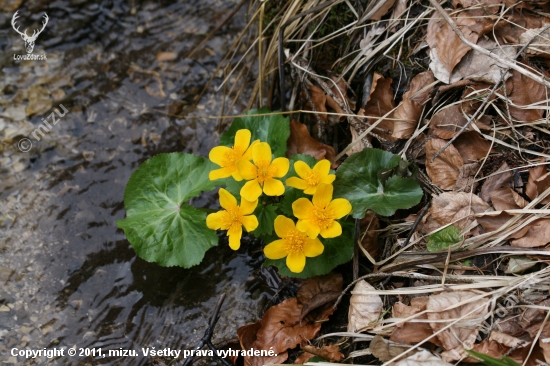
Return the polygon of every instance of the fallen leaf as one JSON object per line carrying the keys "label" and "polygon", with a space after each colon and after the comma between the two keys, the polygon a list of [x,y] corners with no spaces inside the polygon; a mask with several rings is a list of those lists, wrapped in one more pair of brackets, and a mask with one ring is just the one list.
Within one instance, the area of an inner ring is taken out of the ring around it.
{"label": "fallen leaf", "polygon": [[[464,348],[471,349],[474,344],[478,334],[479,328],[489,311],[489,301],[483,298],[474,300],[480,294],[470,291],[459,291],[455,292],[443,292],[437,295],[430,295],[426,308],[429,311],[427,315],[429,320],[435,320],[429,323],[434,333],[441,331],[437,336],[441,342],[445,351],[441,355],[445,361],[454,361],[460,359],[459,355],[461,354]],[[451,322],[456,322],[444,330]]]}
{"label": "fallen leaf", "polygon": [[477,196],[470,193],[460,192],[445,192],[433,198],[431,207],[430,208],[430,213],[433,219],[442,226],[452,223],[461,230],[474,221],[473,214],[481,213],[489,209],[489,205]]}
{"label": "fallen leaf", "polygon": [[[378,118],[383,116],[394,108],[395,104],[393,96],[393,91],[391,87],[392,79],[390,78],[385,78],[381,75],[375,72],[373,78],[370,95],[364,107],[364,114],[369,117],[369,122],[374,123]],[[378,127],[384,130],[392,131],[393,123],[389,120],[384,120],[378,124]],[[379,135],[393,142],[395,139],[392,135],[383,133],[379,131],[374,131]]]}
{"label": "fallen leaf", "polygon": [[452,3],[455,8],[467,8],[475,6],[483,6],[483,9],[492,9],[492,12],[498,12],[500,6],[501,0],[453,0]]}
{"label": "fallen leaf", "polygon": [[339,362],[344,359],[344,355],[340,352],[338,345],[333,345],[323,346],[322,348],[318,348],[310,345],[302,345],[301,347],[305,352],[321,357],[329,362]]}
{"label": "fallen leaf", "polygon": [[381,361],[386,362],[401,354],[410,349],[408,347],[393,345],[389,342],[379,335],[376,335],[370,343],[369,348],[373,355]]}
{"label": "fallen leaf", "polygon": [[529,29],[524,32],[519,38],[519,42],[522,44],[526,44],[530,42],[529,46],[527,48],[524,52],[529,56],[538,56],[546,58],[550,58],[550,29],[546,29],[546,26],[541,28]]}
{"label": "fallen leaf", "polygon": [[402,360],[394,364],[396,366],[452,366],[452,365],[444,361],[426,350],[422,350],[417,353]]}
{"label": "fallen leaf", "polygon": [[547,97],[546,88],[541,84],[528,77],[525,76],[514,70],[512,72],[512,77],[506,81],[506,90],[510,101],[509,106],[510,114],[519,121],[524,122],[531,122],[542,118],[546,107],[540,104],[537,107],[537,103],[545,101]]}
{"label": "fallen leaf", "polygon": [[[342,100],[345,101],[351,110],[355,110],[357,104],[349,97],[347,93],[348,89],[348,85],[344,78],[339,76],[341,75],[331,74],[330,78],[334,81],[332,88],[333,93]],[[341,110],[340,106],[337,108]],[[344,113],[343,109],[341,113]]]}
{"label": "fallen leaf", "polygon": [[497,171],[489,176],[485,181],[482,187],[480,195],[482,199],[489,203],[490,200],[490,193],[497,189],[507,186],[510,184],[513,178],[513,173],[510,169],[506,162],[503,162]]}
{"label": "fallen leaf", "polygon": [[426,171],[433,184],[444,190],[452,190],[455,186],[459,173],[460,168],[464,165],[464,161],[456,148],[452,144],[441,153],[437,157],[432,163],[431,158],[442,148],[444,147],[447,142],[441,139],[432,139],[426,142]]}
{"label": "fallen leaf", "polygon": [[[538,165],[534,167],[529,169],[529,176],[525,192],[528,197],[533,200],[550,187],[550,174],[547,170],[546,165]],[[548,197],[541,202],[543,203],[548,203],[550,201],[550,197]],[[544,162],[544,158],[536,161],[540,162]]]}
{"label": "fallen leaf", "polygon": [[378,295],[372,295],[362,294],[362,291],[375,289],[374,287],[364,280],[360,280],[354,287],[352,291],[352,295],[350,299],[350,303],[348,317],[348,326],[347,328],[348,332],[357,332],[373,326],[382,312],[383,303],[381,297]]}
{"label": "fallen leaf", "polygon": [[524,199],[516,192],[512,188],[508,187],[505,187],[494,190],[490,195],[491,201],[496,211],[504,210],[517,209],[524,208],[529,203]]}
{"label": "fallen leaf", "polygon": [[503,213],[496,215],[492,212],[481,216],[477,217],[477,221],[483,228],[487,232],[491,232],[496,230],[503,226],[507,222],[513,217],[507,213]]}
{"label": "fallen leaf", "polygon": [[289,298],[281,303],[270,308],[266,311],[261,321],[253,324],[246,325],[238,329],[237,333],[243,349],[251,349],[269,351],[271,348],[277,356],[244,356],[244,362],[245,366],[262,366],[269,363],[283,363],[288,357],[287,350],[295,347],[304,340],[309,340],[314,338],[320,330],[321,323],[311,323],[301,322],[302,307],[296,298]]}
{"label": "fallen leaf", "polygon": [[518,347],[521,346],[525,346],[527,342],[524,341],[516,337],[514,337],[508,334],[493,330],[490,335],[489,340],[495,341],[507,347],[512,348]]}
{"label": "fallen leaf", "polygon": [[[527,29],[540,29],[549,23],[548,18],[529,11],[514,11],[508,13],[505,17],[506,21],[499,22],[497,28],[495,28],[495,38],[499,44],[516,44],[520,43],[520,38],[522,34],[524,34]],[[519,3],[514,0],[514,8],[517,9],[526,3]]]}
{"label": "fallen leaf", "polygon": [[304,108],[315,112],[319,112],[317,115],[325,124],[328,120],[326,105],[327,101],[327,96],[324,91],[320,88],[311,84],[309,87],[309,97],[302,95],[307,102],[305,103]]}
{"label": "fallen leaf", "polygon": [[[467,119],[465,118],[460,105],[452,105],[442,109],[435,113],[430,121],[430,127],[429,134],[442,139],[450,139],[454,137],[463,126],[467,123]],[[468,128],[465,132],[469,130]]]}
{"label": "fallen leaf", "polygon": [[468,164],[464,164],[459,170],[459,175],[455,184],[453,191],[458,192],[469,192],[474,191],[477,187],[478,183],[474,178],[479,169],[480,165],[479,163],[470,163]]}
{"label": "fallen leaf", "polygon": [[[433,335],[433,331],[429,324],[424,322],[416,322],[412,320],[397,325],[391,333],[390,340],[394,342],[406,344],[413,344],[423,341]],[[416,297],[411,300],[411,306],[408,306],[400,302],[396,302],[393,306],[392,311],[392,318],[398,319],[401,318],[408,318],[425,310],[428,299],[428,297]],[[439,346],[442,346],[437,337],[431,337],[428,341]],[[423,320],[427,319],[427,315],[425,313],[414,318],[416,320]]]}
{"label": "fallen leaf", "polygon": [[433,89],[433,85],[429,86],[434,82],[433,73],[430,71],[417,74],[411,81],[409,90],[404,93],[402,101],[398,106],[392,117],[393,118],[392,135],[394,138],[407,139],[411,137],[420,118],[424,103],[428,100],[430,94]]}
{"label": "fallen leaf", "polygon": [[301,286],[296,297],[300,305],[302,305],[302,311],[300,317],[301,321],[306,315],[315,310],[315,320],[325,320],[334,311],[332,305],[342,292],[343,280],[342,275],[337,273],[331,273],[326,275],[313,277],[306,280]]}
{"label": "fallen leaf", "polygon": [[318,160],[327,159],[332,162],[335,157],[335,152],[333,148],[318,141],[311,137],[305,125],[292,119],[290,123],[290,136],[287,142],[287,156],[289,157],[296,154],[305,154],[313,156]]}
{"label": "fallen leaf", "polygon": [[[352,138],[351,141],[353,142],[357,141],[352,148],[348,150],[346,154],[350,156],[361,151],[365,148],[365,145],[362,140],[359,139],[359,134],[351,125],[349,126]],[[364,116],[364,111],[365,110],[361,109],[358,113],[359,116]],[[367,139],[371,140],[370,136],[367,136]]]}
{"label": "fallen leaf", "polygon": [[550,219],[538,219],[529,224],[528,226],[510,236],[510,238],[515,239],[511,241],[511,245],[519,247],[538,247],[543,246],[550,243]]}
{"label": "fallen leaf", "polygon": [[370,211],[368,211],[365,216],[360,222],[361,236],[361,245],[373,258],[377,257],[379,253],[380,245],[378,241],[378,236],[379,232],[376,230],[380,227],[378,218],[376,214]]}
{"label": "fallen leaf", "polygon": [[[370,20],[372,20],[376,21],[381,19],[384,15],[388,13],[389,9],[394,5],[395,1],[396,0],[387,0],[370,18]],[[374,4],[378,4],[375,2],[371,3]]]}
{"label": "fallen leaf", "polygon": [[[489,356],[495,358],[500,359],[504,355],[505,355],[509,348],[504,346],[498,342],[491,340],[486,339],[479,344],[475,344],[472,349],[472,350]],[[478,359],[470,357],[463,362],[478,363]]]}
{"label": "fallen leaf", "polygon": [[539,261],[535,259],[531,259],[525,256],[511,256],[505,271],[506,274],[518,274],[523,272],[528,269],[533,267],[539,263]]}
{"label": "fallen leaf", "polygon": [[453,144],[463,158],[464,163],[476,162],[480,160],[485,158],[488,154],[491,148],[491,142],[483,138],[479,132],[475,131],[467,131],[459,135],[453,143]]}

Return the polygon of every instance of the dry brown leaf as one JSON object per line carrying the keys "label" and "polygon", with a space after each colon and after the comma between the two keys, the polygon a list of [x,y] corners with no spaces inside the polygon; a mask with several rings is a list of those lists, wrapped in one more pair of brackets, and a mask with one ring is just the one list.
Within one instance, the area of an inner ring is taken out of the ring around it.
{"label": "dry brown leaf", "polygon": [[[328,115],[326,114],[327,110],[326,108],[327,100],[327,96],[324,91],[320,88],[314,85],[310,85],[309,89],[309,94],[311,101],[307,99],[307,96],[303,96],[307,102],[304,104],[305,109],[313,111],[319,112],[317,115],[325,124],[328,120]],[[313,103],[313,106],[310,104]]]}
{"label": "dry brown leaf", "polygon": [[550,243],[550,219],[539,219],[534,221],[526,227],[510,236],[510,238],[515,239],[511,241],[511,245],[519,247],[538,247],[543,246]]}
{"label": "dry brown leaf", "polygon": [[362,239],[361,244],[366,251],[374,258],[378,256],[380,245],[378,242],[378,236],[379,232],[376,230],[380,227],[379,222],[377,215],[369,211],[364,218],[360,220],[361,237]]}
{"label": "dry brown leaf", "polygon": [[443,109],[442,109],[435,113],[430,122],[430,127],[429,134],[442,139],[450,139],[455,136],[462,127],[467,123],[467,119],[463,115],[460,105],[452,105]]}
{"label": "dry brown leaf", "polygon": [[288,358],[287,350],[295,347],[303,341],[312,339],[316,336],[320,329],[322,323],[314,322],[309,323],[300,321],[301,317],[302,307],[296,298],[290,298],[268,309],[260,322],[241,327],[237,331],[243,349],[248,349],[253,348],[257,350],[262,350],[269,351],[271,348],[277,356],[244,356],[244,362],[245,366],[262,366],[269,363],[282,363]]}
{"label": "dry brown leaf", "polygon": [[311,137],[305,125],[292,119],[290,123],[290,136],[287,142],[287,156],[289,157],[296,154],[305,154],[313,156],[318,160],[327,159],[332,162],[335,157],[335,152],[333,148],[318,141]]}
{"label": "dry brown leaf", "polygon": [[[388,12],[394,4],[396,0],[389,0],[385,2],[386,3],[379,8],[370,18],[370,20],[372,20],[376,21],[381,19],[384,15],[388,13]],[[377,2],[373,2],[372,4],[377,4]]]}
{"label": "dry brown leaf", "polygon": [[456,148],[462,157],[465,163],[475,162],[485,158],[491,149],[491,145],[490,141],[486,140],[476,131],[469,131],[463,133],[457,137],[453,144]]}
{"label": "dry brown leaf", "polygon": [[503,345],[504,346],[511,348],[519,347],[520,346],[524,346],[526,342],[518,338],[508,334],[496,331],[492,331],[490,335],[489,340],[495,341]]}
{"label": "dry brown leaf", "polygon": [[[516,119],[523,122],[531,122],[542,118],[544,111],[544,105],[535,106],[535,104],[546,100],[546,90],[544,86],[530,78],[525,76],[514,70],[512,73],[512,77],[506,81],[506,88],[508,96],[512,103],[509,104],[510,114]],[[528,108],[539,108],[537,109],[526,109]]]}
{"label": "dry brown leaf", "polygon": [[[390,340],[394,342],[406,344],[414,344],[422,341],[433,335],[433,331],[429,324],[420,322],[408,321],[404,323],[396,325],[396,327],[391,333]],[[428,299],[428,297],[422,297],[422,299],[418,298],[411,299],[411,306],[408,306],[400,302],[395,303],[392,309],[392,318],[408,318],[425,310]],[[438,346],[442,346],[437,337],[433,337],[428,340]],[[418,320],[427,319],[426,313],[413,318]]]}
{"label": "dry brown leaf", "polygon": [[297,297],[298,302],[302,307],[302,311],[300,316],[300,320],[304,318],[309,312],[314,312],[313,316],[315,317],[315,320],[325,320],[334,311],[332,305],[342,292],[343,280],[342,275],[337,273],[332,273],[322,276],[317,276],[307,279],[301,286],[296,297]]}
{"label": "dry brown leaf", "polygon": [[519,41],[522,45],[531,42],[525,51],[525,53],[530,56],[537,56],[546,58],[550,58],[550,29],[544,29],[547,27],[542,27],[543,28],[528,29],[520,36]]}
{"label": "dry brown leaf", "polygon": [[491,9],[492,11],[490,12],[498,12],[501,1],[502,0],[453,0],[452,3],[455,8],[467,8],[480,5],[483,6],[483,9]]}
{"label": "dry brown leaf", "polygon": [[431,71],[427,71],[416,75],[411,81],[409,90],[403,95],[403,100],[398,106],[392,117],[395,118],[391,131],[393,131],[392,135],[394,138],[407,139],[411,137],[421,116],[423,105],[429,97],[429,95],[433,89],[433,86],[427,88],[434,80],[433,75]]}
{"label": "dry brown leaf", "polygon": [[503,226],[507,222],[513,217],[506,213],[502,213],[495,216],[493,211],[492,213],[486,214],[477,218],[477,222],[482,226],[485,232],[491,232],[496,230]]}
{"label": "dry brown leaf", "polygon": [[469,193],[459,192],[445,192],[433,198],[430,210],[431,217],[442,226],[452,223],[457,227],[462,229],[474,221],[473,215],[479,213],[486,211],[489,207],[489,205],[477,196]]}
{"label": "dry brown leaf", "polygon": [[[546,165],[539,165],[529,169],[529,176],[528,181],[525,192],[528,197],[533,200],[550,187],[550,174],[547,170]],[[543,203],[547,203],[550,201],[550,197],[548,197],[541,202]],[[539,161],[544,162],[544,158]]]}
{"label": "dry brown leaf", "polygon": [[[344,78],[342,78],[338,75],[333,74],[329,77],[334,81],[336,85],[333,84],[332,89],[333,93],[338,97],[346,102],[351,110],[355,110],[357,104],[351,99],[350,99],[347,93],[348,87],[347,83]],[[338,106],[338,109],[341,110],[340,106]],[[341,113],[344,113],[343,109]]]}
{"label": "dry brown leaf", "polygon": [[[393,91],[391,87],[392,79],[390,78],[385,78],[381,75],[377,73],[374,73],[370,94],[364,109],[364,114],[372,118],[368,120],[372,123],[390,111],[396,106],[393,98]],[[392,131],[393,124],[392,121],[384,120],[378,124],[378,127],[388,131]],[[381,133],[377,130],[377,134],[393,142],[395,139],[392,135]]]}
{"label": "dry brown leaf", "polygon": [[[361,151],[365,148],[365,145],[362,140],[359,140],[353,145],[354,146],[345,153],[349,156],[350,156]],[[352,138],[352,142],[353,142],[359,139],[359,134],[351,125],[349,126]],[[361,108],[357,115],[364,116],[364,109]],[[371,138],[372,137],[368,136],[367,137],[367,138],[370,142]]]}
{"label": "dry brown leaf", "polygon": [[302,345],[301,348],[307,353],[321,357],[329,362],[339,362],[345,357],[339,350],[338,345],[333,345],[323,346],[322,348],[318,348],[314,346],[308,345]]}
{"label": "dry brown leaf", "polygon": [[421,350],[421,351],[398,362],[393,365],[397,366],[452,366],[452,365],[433,355],[426,350]]}
{"label": "dry brown leaf", "polygon": [[386,362],[401,354],[409,349],[408,347],[393,345],[389,342],[379,335],[376,335],[370,343],[369,348],[373,355],[381,361]]}
{"label": "dry brown leaf", "polygon": [[[512,12],[508,12],[505,17],[506,21],[499,22],[498,26],[495,30],[495,34],[497,42],[502,45],[505,44],[516,44],[520,43],[520,36],[528,29],[533,29],[542,28],[550,22],[547,17],[536,14],[529,11],[514,11]],[[513,0],[516,4],[515,9],[519,9],[517,1]],[[526,3],[525,2],[518,4],[520,6]]]}
{"label": "dry brown leaf", "polygon": [[439,139],[432,139],[426,142],[426,167],[427,173],[434,185],[444,190],[450,190],[454,189],[459,173],[460,168],[464,165],[463,159],[457,150],[452,144],[448,147],[432,162],[431,161],[432,157],[442,148],[446,145],[446,141]]}
{"label": "dry brown leaf", "polygon": [[484,183],[481,190],[481,198],[487,202],[491,201],[490,200],[490,193],[495,190],[509,185],[513,178],[513,172],[508,169],[510,169],[506,162],[504,162],[495,173],[487,178]]}
{"label": "dry brown leaf", "polygon": [[348,332],[357,332],[373,326],[378,319],[382,311],[383,303],[379,295],[373,295],[361,294],[362,291],[367,290],[372,290],[375,288],[364,280],[360,280],[354,287],[352,291],[352,295],[350,299],[350,303],[348,317],[348,326],[347,328]]}
{"label": "dry brown leaf", "polygon": [[[478,334],[478,329],[480,325],[489,311],[489,301],[484,298],[472,300],[480,295],[471,291],[459,291],[455,292],[443,292],[437,295],[431,295],[427,304],[428,316],[429,320],[439,321],[429,323],[434,332],[438,332],[450,324],[458,319],[462,319],[457,322],[437,335],[445,350],[442,355],[443,359],[447,361],[459,360],[464,347],[468,349],[472,348]],[[465,304],[457,305],[463,302]]]}
{"label": "dry brown leaf", "polygon": [[495,190],[490,194],[492,204],[497,211],[503,210],[518,209],[524,208],[529,203],[522,198],[519,194],[509,187],[504,187]]}
{"label": "dry brown leaf", "polygon": [[478,183],[474,179],[475,175],[479,169],[480,165],[479,163],[471,163],[465,164],[459,169],[459,175],[455,184],[453,191],[456,192],[469,192],[474,191],[477,187]]}
{"label": "dry brown leaf", "polygon": [[[491,340],[486,339],[479,344],[475,344],[472,349],[472,350],[489,356],[495,358],[500,359],[504,355],[505,355],[509,348],[504,346],[498,342]],[[479,363],[478,359],[470,357],[462,362]]]}

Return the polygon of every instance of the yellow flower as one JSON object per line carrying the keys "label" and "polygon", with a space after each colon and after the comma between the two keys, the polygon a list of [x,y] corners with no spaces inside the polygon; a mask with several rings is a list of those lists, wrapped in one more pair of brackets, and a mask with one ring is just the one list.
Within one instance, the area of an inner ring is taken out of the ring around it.
{"label": "yellow flower", "polygon": [[233,147],[219,146],[213,148],[209,154],[209,159],[213,162],[221,167],[221,169],[214,170],[209,173],[209,179],[214,180],[224,178],[231,176],[237,181],[241,181],[243,179],[237,168],[237,162],[241,160],[251,160],[252,154],[252,147],[260,141],[257,140],[250,144],[251,136],[251,132],[247,129],[240,129],[235,135],[235,143]]}
{"label": "yellow flower", "polygon": [[225,209],[208,215],[206,219],[207,227],[213,230],[221,229],[222,230],[228,230],[227,234],[229,237],[229,246],[234,250],[238,250],[240,246],[240,242],[242,235],[242,225],[249,232],[255,230],[258,226],[258,221],[256,216],[250,214],[255,210],[258,200],[251,202],[241,198],[241,206],[237,206],[237,201],[235,197],[225,189],[221,188],[219,194],[220,205]]}
{"label": "yellow flower", "polygon": [[272,161],[272,153],[269,144],[261,142],[252,146],[252,155],[253,165],[250,161],[242,160],[237,162],[237,166],[240,174],[245,180],[249,180],[242,188],[240,192],[242,197],[250,201],[257,200],[263,191],[267,196],[279,196],[285,193],[285,189],[283,183],[275,178],[281,178],[286,175],[289,169],[289,160],[286,158],[277,158]]}
{"label": "yellow flower", "polygon": [[295,201],[292,205],[293,213],[299,220],[296,226],[300,231],[306,232],[310,238],[315,238],[319,234],[324,238],[333,238],[341,235],[342,229],[340,224],[336,220],[343,217],[351,212],[352,206],[348,200],[341,198],[332,200],[333,186],[326,184],[319,184],[311,202],[305,198],[301,198]]}
{"label": "yellow flower", "polygon": [[310,168],[309,165],[302,161],[297,161],[293,164],[296,172],[300,178],[296,177],[292,177],[286,180],[287,185],[304,191],[305,194],[313,194],[316,192],[318,185],[322,183],[327,184],[331,184],[335,179],[335,175],[330,175],[330,161],[323,159],[315,164],[314,168]]}
{"label": "yellow flower", "polygon": [[273,241],[264,248],[264,253],[267,258],[275,260],[286,257],[286,265],[293,273],[299,273],[303,271],[306,261],[306,257],[315,257],[323,253],[324,247],[319,238],[309,238],[305,233],[298,230],[292,220],[284,216],[278,215],[274,222],[275,233],[282,239]]}

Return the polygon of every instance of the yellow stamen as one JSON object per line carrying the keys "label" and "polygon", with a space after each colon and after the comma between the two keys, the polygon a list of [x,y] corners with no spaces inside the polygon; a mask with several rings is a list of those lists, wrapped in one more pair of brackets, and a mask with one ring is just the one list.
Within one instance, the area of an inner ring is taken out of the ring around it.
{"label": "yellow stamen", "polygon": [[320,176],[318,172],[314,170],[312,170],[303,178],[309,186],[317,186],[320,182]]}
{"label": "yellow stamen", "polygon": [[332,224],[335,219],[335,216],[331,209],[327,208],[323,208],[316,206],[314,206],[315,221],[317,225],[322,229],[320,230],[327,229],[332,225]]}
{"label": "yellow stamen", "polygon": [[257,171],[257,179],[260,184],[263,184],[265,180],[271,179],[274,176],[276,168],[272,165],[270,161],[265,160],[261,160],[257,162],[256,161]]}
{"label": "yellow stamen", "polygon": [[290,254],[303,252],[303,247],[305,239],[305,238],[304,234],[297,231],[298,230],[293,230],[293,232],[283,237],[285,241],[285,250]]}

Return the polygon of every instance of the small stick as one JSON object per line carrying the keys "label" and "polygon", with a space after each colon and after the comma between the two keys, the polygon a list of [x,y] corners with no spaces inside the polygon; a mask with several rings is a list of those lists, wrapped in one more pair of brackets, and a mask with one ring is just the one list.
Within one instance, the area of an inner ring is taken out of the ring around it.
{"label": "small stick", "polygon": [[411,238],[414,233],[420,222],[427,212],[430,206],[430,202],[428,202],[424,207],[417,218],[416,219],[411,228],[402,247],[406,247],[409,243]]}

